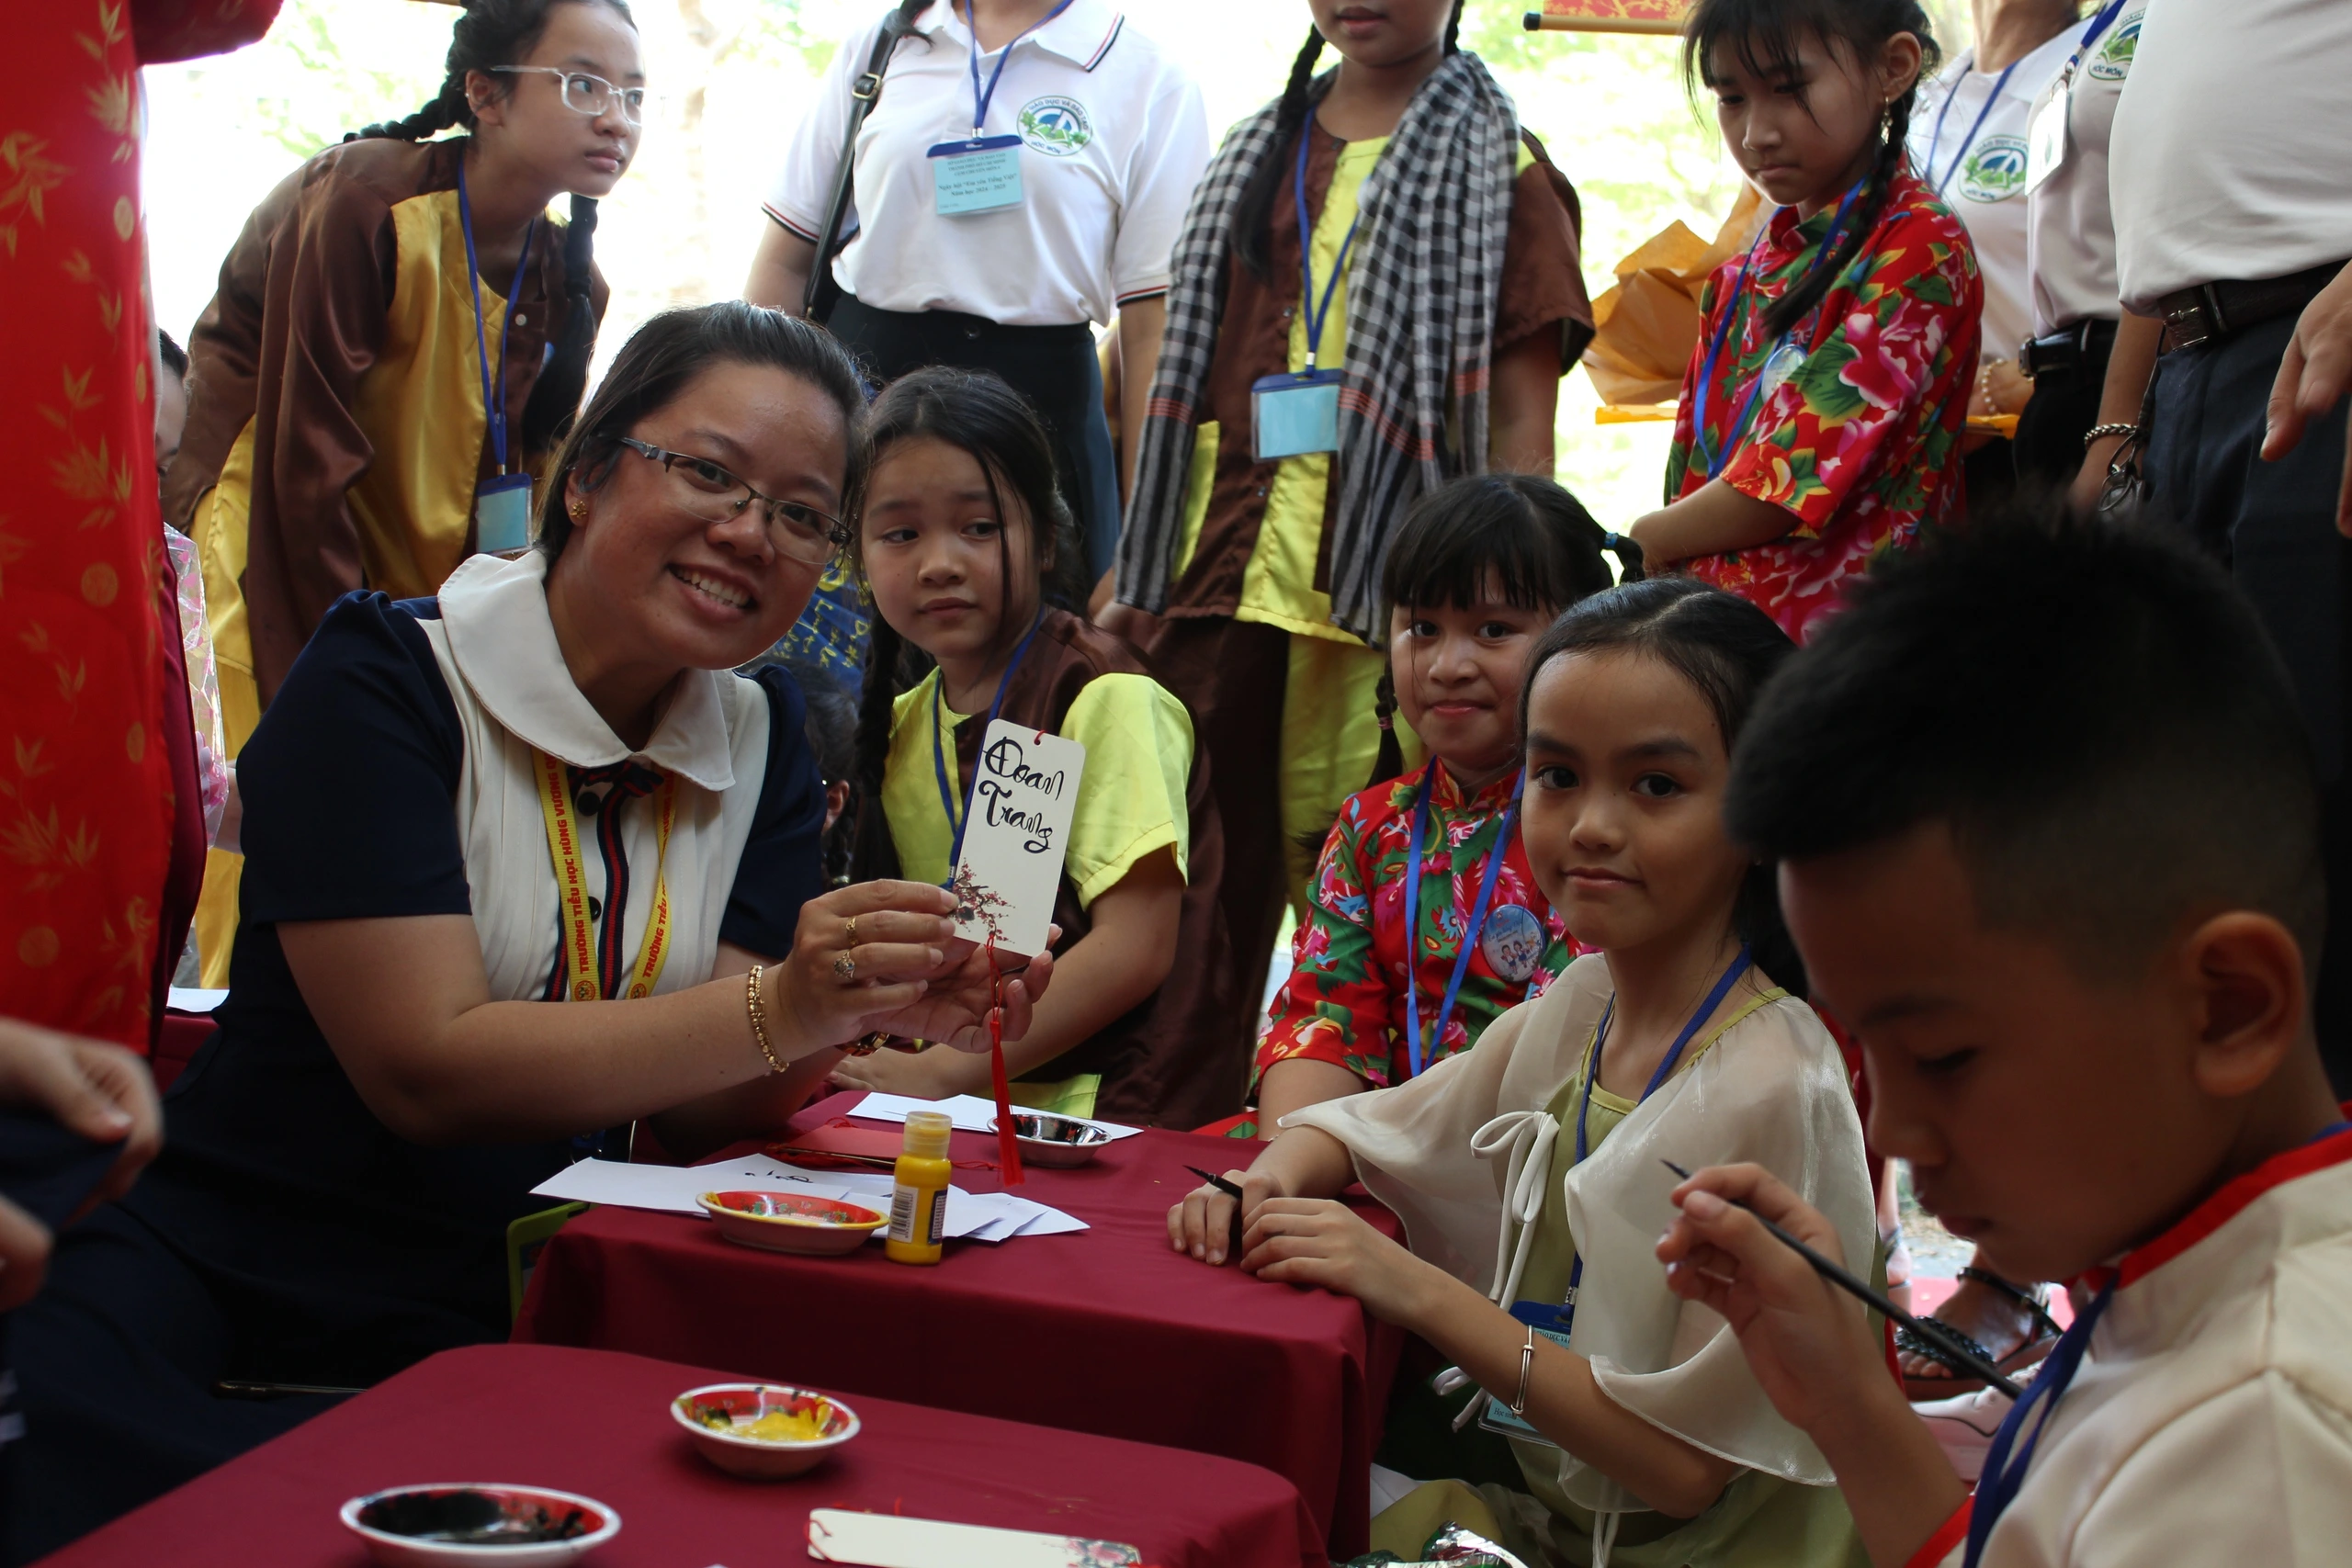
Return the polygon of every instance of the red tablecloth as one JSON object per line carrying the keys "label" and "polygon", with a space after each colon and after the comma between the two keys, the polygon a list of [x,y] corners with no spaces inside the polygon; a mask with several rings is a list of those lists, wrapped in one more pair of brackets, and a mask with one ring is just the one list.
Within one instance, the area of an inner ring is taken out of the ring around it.
{"label": "red tablecloth", "polygon": [[465,1480],[542,1485],[591,1495],[620,1512],[622,1532],[588,1560],[591,1568],[750,1568],[806,1561],[807,1514],[817,1506],[858,1509],[1125,1541],[1161,1568],[1321,1568],[1320,1538],[1292,1486],[1261,1469],[1208,1456],[865,1398],[850,1401],[864,1426],[858,1437],[805,1478],[760,1483],[724,1476],[700,1458],[667,1412],[674,1394],[730,1375],[609,1352],[495,1345],[443,1353],[46,1559],[45,1568],[360,1568],[365,1551],[336,1517],[346,1498],[393,1485]]}
{"label": "red tablecloth", "polygon": [[[847,1258],[807,1258],[760,1252],[725,1241],[701,1218],[604,1207],[571,1222],[542,1253],[515,1334],[517,1340],[614,1348],[730,1366],[751,1374],[1227,1456],[1266,1467],[1295,1484],[1336,1556],[1364,1551],[1370,1462],[1402,1337],[1345,1297],[1268,1283],[1173,1253],[1165,1234],[1165,1212],[1196,1183],[1185,1165],[1217,1170],[1246,1162],[1254,1145],[1156,1130],[1112,1145],[1092,1165],[1074,1170],[1031,1169],[1021,1193],[1087,1221],[1090,1231],[989,1244],[953,1242],[936,1268],[891,1264],[875,1245]],[[957,1133],[952,1156],[959,1161],[993,1159],[993,1136]],[[972,1191],[1001,1190],[995,1170],[958,1169],[956,1181]],[[796,1130],[829,1120],[852,1102],[838,1097],[801,1113]],[[1395,1235],[1394,1216],[1367,1201],[1368,1216]]]}

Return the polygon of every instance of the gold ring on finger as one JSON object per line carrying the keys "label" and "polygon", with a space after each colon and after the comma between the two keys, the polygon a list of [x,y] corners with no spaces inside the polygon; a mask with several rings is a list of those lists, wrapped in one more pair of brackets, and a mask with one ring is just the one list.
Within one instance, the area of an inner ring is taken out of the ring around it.
{"label": "gold ring on finger", "polygon": [[845,925],[845,948],[854,948],[857,943],[856,930],[856,917],[853,916],[847,919]]}
{"label": "gold ring on finger", "polygon": [[836,976],[845,982],[854,979],[856,972],[856,964],[851,953],[845,950],[833,961],[832,969]]}

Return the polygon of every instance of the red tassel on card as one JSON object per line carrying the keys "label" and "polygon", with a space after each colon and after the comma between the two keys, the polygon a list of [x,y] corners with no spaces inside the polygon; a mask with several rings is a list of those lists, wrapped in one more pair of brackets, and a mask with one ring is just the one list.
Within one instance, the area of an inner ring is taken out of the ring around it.
{"label": "red tassel on card", "polygon": [[991,972],[991,1006],[989,1021],[992,1077],[1003,1184],[1008,1187],[1023,1184],[1025,1179],[1021,1161],[1009,1092],[1009,1082],[1002,1052],[1002,981],[995,966],[992,941],[986,950]]}

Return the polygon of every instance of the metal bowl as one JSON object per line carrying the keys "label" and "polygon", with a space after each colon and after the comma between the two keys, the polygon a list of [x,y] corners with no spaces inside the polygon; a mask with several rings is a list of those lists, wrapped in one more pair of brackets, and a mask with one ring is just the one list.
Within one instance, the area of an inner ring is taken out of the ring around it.
{"label": "metal bowl", "polygon": [[[1015,1136],[1024,1162],[1046,1168],[1068,1168],[1086,1165],[1113,1139],[1102,1129],[1084,1120],[1043,1112],[1015,1112],[1012,1117]],[[997,1123],[991,1121],[990,1131],[997,1131]]]}

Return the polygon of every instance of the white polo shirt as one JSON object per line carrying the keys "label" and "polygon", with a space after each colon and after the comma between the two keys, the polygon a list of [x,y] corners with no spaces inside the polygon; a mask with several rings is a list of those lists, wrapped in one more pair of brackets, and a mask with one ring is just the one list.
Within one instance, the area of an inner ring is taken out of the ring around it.
{"label": "white polo shirt", "polygon": [[[2043,87],[2035,113],[2065,92],[2066,147],[2062,162],[2028,195],[2028,260],[2033,335],[2045,336],[2084,319],[2117,320],[2120,311],[2115,230],[2109,189],[2109,152],[2117,107],[2132,69],[2148,0],[2132,0],[2096,39],[2069,47],[2068,56],[2082,51],[2069,85],[2055,76]],[[2077,41],[2086,34],[2096,17],[2068,35]]]}
{"label": "white polo shirt", "polygon": [[2210,282],[2278,278],[2352,256],[2352,6],[2345,0],[2152,0],[2129,82],[2116,112],[2109,176],[2122,300],[2135,311],[2153,315],[2163,296]]}
{"label": "white polo shirt", "polygon": [[2072,27],[2021,58],[2005,73],[1978,72],[1973,50],[1963,53],[1921,91],[1911,118],[1908,146],[1914,170],[1959,216],[1976,253],[1984,292],[1982,351],[1985,357],[2014,360],[2031,326],[2028,281],[2027,139],[2031,107],[2074,49],[2082,28]]}
{"label": "white polo shirt", "polygon": [[[893,311],[953,310],[1018,327],[1107,322],[1125,301],[1166,291],[1173,247],[1211,148],[1199,86],[1122,14],[1099,0],[1074,0],[1067,11],[1014,43],[989,106],[984,135],[1020,135],[1021,205],[962,217],[937,213],[932,146],[970,136],[975,107],[968,28],[944,0],[925,9],[890,62],[879,101],[857,137],[854,204],[842,226],[855,234],[833,265],[837,282],[864,304]],[[855,77],[865,71],[880,28],[879,19],[840,48],[814,106],[801,121],[764,209],[773,220],[813,243],[831,197]],[[993,74],[1001,51],[980,58],[982,85]]]}

